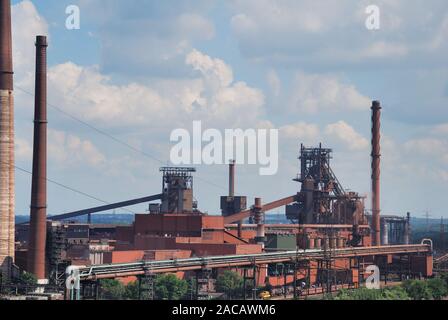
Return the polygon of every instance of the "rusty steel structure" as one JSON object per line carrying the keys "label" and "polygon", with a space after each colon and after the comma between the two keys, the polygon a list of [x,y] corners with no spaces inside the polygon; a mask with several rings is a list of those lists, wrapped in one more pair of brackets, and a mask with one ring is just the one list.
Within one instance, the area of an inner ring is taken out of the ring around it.
{"label": "rusty steel structure", "polygon": [[197,170],[194,168],[164,167],[159,170],[163,173],[162,186],[162,195],[161,212],[166,213],[173,213],[192,212],[194,211],[193,190],[193,178],[192,174]]}
{"label": "rusty steel structure", "polygon": [[323,148],[321,144],[317,147],[309,147],[301,146],[300,155],[300,173],[294,181],[301,183],[301,188],[295,203],[286,207],[286,215],[288,219],[303,224],[347,224],[358,225],[365,224],[366,220],[364,213],[364,198],[357,193],[353,192],[346,192],[337,178],[331,167],[332,149]]}
{"label": "rusty steel structure", "polygon": [[47,37],[43,36],[36,36],[36,47],[35,96],[34,131],[33,158],[32,183],[30,214],[30,226],[28,256],[28,272],[32,273],[40,280],[46,278],[45,267],[46,224],[47,194],[47,122],[47,45]]}
{"label": "rusty steel structure", "polygon": [[371,109],[372,111],[372,151],[371,155],[372,161],[371,165],[372,175],[371,174],[372,182],[372,223],[373,245],[381,245],[381,239],[380,202],[380,160],[381,156],[380,151],[380,139],[381,135],[380,131],[381,125],[380,119],[381,115],[381,105],[379,101],[373,101]]}
{"label": "rusty steel structure", "polygon": [[0,273],[2,277],[8,279],[11,275],[11,267],[14,260],[15,251],[14,230],[14,210],[15,204],[14,191],[15,187],[14,176],[14,112],[13,85],[12,37],[11,26],[11,4],[9,0],[0,0]]}

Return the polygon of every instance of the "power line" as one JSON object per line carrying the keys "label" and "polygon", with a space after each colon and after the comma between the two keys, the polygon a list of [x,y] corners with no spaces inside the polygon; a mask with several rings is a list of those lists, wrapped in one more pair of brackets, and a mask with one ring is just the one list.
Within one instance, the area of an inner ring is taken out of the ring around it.
{"label": "power line", "polygon": [[[47,101],[47,105],[75,121],[106,137],[119,144],[130,149],[131,150],[151,159],[163,165],[165,164],[165,162],[142,150],[133,146],[130,144],[110,134],[71,114],[57,106],[48,102]],[[226,190],[228,189],[224,187],[212,182],[196,176],[195,180],[196,179],[220,189]],[[16,85],[15,87],[25,93],[33,97],[34,97],[34,94],[21,87]]]}
{"label": "power line", "polygon": [[[53,184],[65,189],[84,196],[102,203],[107,204],[111,204],[111,203],[96,197],[84,192],[68,186],[59,182],[53,180],[48,178],[44,179]],[[29,174],[32,175],[32,172],[23,168],[14,165],[14,168],[18,170]],[[137,213],[131,210],[127,209],[122,209],[124,210],[134,214],[138,214]]]}

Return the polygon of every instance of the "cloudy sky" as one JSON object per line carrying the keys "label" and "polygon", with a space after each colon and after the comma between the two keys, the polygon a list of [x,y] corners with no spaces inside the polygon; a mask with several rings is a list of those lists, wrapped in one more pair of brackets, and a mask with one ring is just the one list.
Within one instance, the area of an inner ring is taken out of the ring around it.
{"label": "cloudy sky", "polygon": [[[113,202],[159,193],[161,187],[159,167],[169,164],[171,130],[178,128],[191,129],[193,120],[201,120],[206,128],[279,128],[280,168],[275,176],[259,176],[258,166],[250,165],[237,167],[237,193],[270,201],[296,193],[299,186],[291,180],[298,172],[298,151],[300,142],[310,146],[321,143],[334,149],[333,169],[344,187],[368,196],[370,192],[370,106],[373,99],[381,100],[383,106],[382,149],[382,212],[404,215],[407,210],[420,217],[427,209],[433,217],[448,216],[445,201],[448,184],[448,5],[445,0],[385,1],[232,0],[228,1],[180,0],[175,2],[135,0],[50,0],[13,1],[13,21],[16,110],[17,166],[30,171],[32,161],[32,146],[34,38],[37,34],[49,35],[49,178],[104,201]],[[227,169],[226,165],[196,166],[195,195],[201,209],[212,214],[219,213],[219,196],[226,193]],[[48,212],[53,214],[103,204],[98,201],[49,183]],[[30,197],[30,174],[17,171],[17,214],[28,214]],[[376,4],[380,9],[380,29],[372,31],[365,28],[366,6]],[[80,6],[81,28],[73,31],[66,28],[66,7],[72,4]],[[147,206],[141,205],[129,209],[143,213]]]}

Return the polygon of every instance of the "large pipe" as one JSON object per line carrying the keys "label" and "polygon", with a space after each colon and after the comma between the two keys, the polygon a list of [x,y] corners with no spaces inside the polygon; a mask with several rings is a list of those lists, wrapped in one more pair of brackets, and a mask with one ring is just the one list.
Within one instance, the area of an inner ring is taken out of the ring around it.
{"label": "large pipe", "polygon": [[14,134],[14,111],[13,88],[12,36],[11,29],[11,5],[9,0],[0,0],[0,272],[4,279],[10,278],[11,274],[11,266],[14,260],[15,251],[14,230]]}
{"label": "large pipe", "polygon": [[47,38],[44,36],[36,36],[36,63],[35,86],[35,105],[34,128],[33,163],[31,200],[30,217],[30,231],[28,255],[28,271],[36,276],[40,280],[46,279],[45,268],[46,221],[47,195],[46,183],[47,175],[47,45]]}
{"label": "large pipe", "polygon": [[372,171],[372,221],[373,243],[375,245],[380,245],[381,243],[380,228],[381,230],[380,219],[380,160],[381,156],[380,151],[380,130],[381,105],[379,101],[373,101],[371,109],[372,109],[372,155],[371,153],[372,161],[371,167]]}

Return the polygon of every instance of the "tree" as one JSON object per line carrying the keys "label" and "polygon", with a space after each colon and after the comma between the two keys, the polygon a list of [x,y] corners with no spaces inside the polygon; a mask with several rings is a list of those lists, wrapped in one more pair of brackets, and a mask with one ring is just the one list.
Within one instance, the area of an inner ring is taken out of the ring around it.
{"label": "tree", "polygon": [[404,289],[405,289],[410,298],[414,300],[429,300],[433,299],[431,291],[426,281],[412,280],[407,280],[402,284]]}
{"label": "tree", "polygon": [[444,280],[440,278],[435,278],[427,280],[427,284],[432,296],[435,300],[440,300],[445,296],[448,294],[448,289]]}
{"label": "tree", "polygon": [[124,298],[128,300],[138,300],[139,298],[139,286],[138,282],[134,281],[135,282],[128,283],[125,288],[124,294]]}
{"label": "tree", "polygon": [[179,279],[173,274],[165,274],[163,275],[158,275],[155,280],[155,295],[157,299],[162,300],[179,300],[185,297],[188,291],[188,281]]}
{"label": "tree", "polygon": [[123,297],[125,293],[125,287],[122,283],[117,280],[113,279],[104,279],[100,281],[101,295],[103,299],[110,300],[121,300]]}
{"label": "tree", "polygon": [[441,272],[439,276],[445,283],[445,285],[447,288],[448,291],[448,273],[446,272],[442,273]]}
{"label": "tree", "polygon": [[381,300],[382,296],[382,292],[381,290],[362,288],[358,288],[360,289],[352,290],[348,290],[344,289],[340,290],[334,299],[337,300]]}
{"label": "tree", "polygon": [[37,277],[33,274],[26,272],[22,272],[16,280],[18,284],[19,284],[27,286],[33,286],[37,285]]}
{"label": "tree", "polygon": [[394,286],[396,287],[391,287],[383,289],[382,292],[382,300],[410,300],[410,298],[404,288],[399,286]]}
{"label": "tree", "polygon": [[[403,287],[391,287],[379,290],[373,289],[361,288],[353,290],[341,289],[334,298],[336,300],[409,300],[409,297]],[[331,299],[328,296],[327,299]]]}
{"label": "tree", "polygon": [[226,294],[228,299],[231,299],[237,295],[242,292],[243,281],[242,277],[238,274],[229,270],[227,270],[220,274],[217,278],[216,282],[216,286],[217,290]]}

